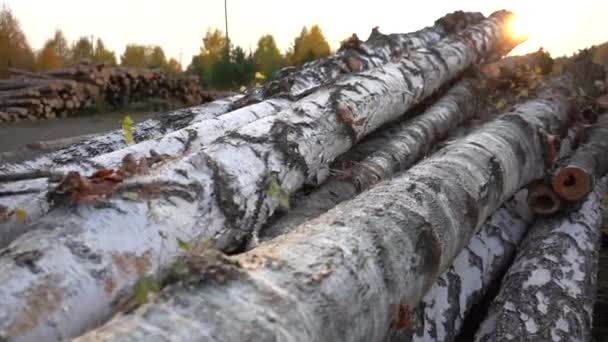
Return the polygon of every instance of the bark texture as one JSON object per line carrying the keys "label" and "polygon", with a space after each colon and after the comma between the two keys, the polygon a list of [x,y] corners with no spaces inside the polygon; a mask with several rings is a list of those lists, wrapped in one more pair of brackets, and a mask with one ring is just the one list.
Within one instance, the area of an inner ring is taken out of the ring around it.
{"label": "bark texture", "polygon": [[95,340],[118,341],[159,340],[192,341],[212,340],[233,341],[248,340],[311,341],[377,341],[385,339],[389,325],[403,330],[413,326],[412,311],[442,271],[446,270],[486,219],[519,188],[544,174],[542,139],[538,131],[555,132],[567,124],[572,106],[570,100],[574,87],[568,76],[559,77],[539,98],[522,104],[499,119],[485,125],[475,133],[453,143],[399,176],[380,184],[292,231],[233,259],[239,266],[222,260],[213,268],[226,270],[221,278],[202,270],[197,277],[167,288],[159,298],[128,316],[117,318],[105,326],[82,337],[80,341]]}
{"label": "bark texture", "polygon": [[[32,162],[9,165],[0,168],[0,175],[43,168],[57,167],[83,173],[90,173],[97,169],[115,167],[124,155],[131,153],[138,157],[147,154],[150,149],[160,153],[184,155],[193,147],[199,147],[232,130],[251,122],[256,119],[275,114],[286,107],[290,102],[286,99],[268,99],[288,83],[293,90],[287,98],[294,101],[304,96],[322,84],[329,84],[345,73],[364,71],[399,59],[408,52],[435,44],[450,33],[457,32],[484,19],[480,13],[467,13],[458,11],[447,15],[437,20],[435,25],[413,33],[384,35],[375,29],[367,42],[363,43],[352,39],[334,56],[308,63],[298,71],[277,79],[261,89],[254,89],[245,97],[236,96],[228,103],[219,106],[215,103],[208,106],[217,111],[216,115],[193,120],[179,113],[177,125],[168,128],[166,123],[150,120],[135,127],[137,145],[126,148],[120,131],[85,142],[86,152],[83,153],[81,143],[59,151],[63,159],[53,154],[36,159]],[[0,247],[6,246],[17,236],[29,230],[28,223],[44,214],[49,207],[44,198],[45,192],[49,186],[43,178],[35,181],[9,184],[0,184],[0,195],[19,194],[18,196],[0,196],[0,205],[11,208],[18,208],[28,213],[28,220],[24,222],[13,217],[0,224]],[[217,119],[215,117],[236,108],[241,109]],[[105,144],[102,151],[97,151],[100,147],[94,143],[100,139]],[[102,153],[109,153],[108,157],[93,158]],[[164,134],[162,140],[151,139]],[[261,102],[251,107],[250,103]],[[66,160],[65,156],[73,156]]]}
{"label": "bark texture", "polygon": [[[418,50],[399,62],[344,78],[309,95],[279,114],[261,119],[245,126],[186,158],[164,164],[146,176],[133,178],[122,183],[109,199],[93,204],[57,208],[33,224],[32,231],[15,240],[0,258],[1,277],[0,300],[4,304],[0,312],[0,329],[5,337],[15,340],[29,340],[44,336],[46,340],[62,339],[79,334],[108,317],[117,301],[144,274],[156,271],[171,262],[180,250],[176,239],[213,238],[223,250],[235,251],[260,227],[279,205],[279,198],[268,195],[271,184],[288,194],[293,193],[307,181],[314,183],[317,173],[356,142],[384,123],[395,119],[474,63],[511,43],[505,25],[511,14],[502,10],[458,35],[445,39],[430,49]],[[43,312],[37,309],[37,301],[48,296],[49,291],[58,299]],[[551,111],[569,104],[560,101],[555,105],[540,106]],[[28,263],[17,262],[24,253],[36,257]]]}
{"label": "bark texture", "polygon": [[600,198],[605,189],[605,184],[601,184],[585,200],[580,208],[570,213],[562,213],[552,217],[538,220],[531,228],[518,251],[516,259],[503,280],[500,292],[491,305],[489,312],[476,337],[477,341],[589,341],[591,337],[593,306],[595,299],[598,252],[601,222]]}
{"label": "bark texture", "polygon": [[367,189],[374,184],[410,167],[425,156],[435,144],[443,139],[456,127],[476,114],[478,90],[475,80],[468,79],[459,82],[425,111],[411,119],[396,123],[380,131],[353,148],[348,154],[357,155],[366,155],[366,157],[356,162],[353,167],[336,176],[331,177],[312,193],[296,201],[293,209],[260,232],[260,241],[266,241],[290,231],[298,225],[327,211],[339,203],[353,197]]}
{"label": "bark texture", "polygon": [[[127,146],[125,142],[122,130],[116,130],[108,133],[99,135],[58,150],[27,161],[8,163],[0,166],[0,174],[9,174],[41,169],[47,169],[59,165],[63,165],[79,159],[86,159],[123,148]],[[199,106],[172,111],[162,115],[158,118],[149,119],[133,126],[134,141],[139,142],[161,136],[196,122],[213,118],[230,110],[236,100],[240,99],[243,95],[236,95]]]}
{"label": "bark texture", "polygon": [[[59,172],[66,174],[72,170],[84,174],[91,174],[100,169],[120,168],[123,158],[129,154],[138,159],[148,156],[150,151],[173,158],[179,158],[198,150],[226,134],[261,118],[273,115],[287,108],[292,102],[284,99],[272,99],[251,105],[208,119],[195,119],[187,126],[158,138],[145,140],[137,144],[91,158],[75,159],[60,167],[54,169],[55,173]],[[24,221],[14,217],[0,224],[0,247],[5,247],[18,236],[26,232],[32,227],[29,223],[38,218],[48,211],[50,205],[47,200],[47,188],[57,185],[48,183],[45,177],[32,180],[28,180],[5,184],[0,191],[8,192],[20,195],[0,196],[0,205],[10,208],[19,208],[27,213],[28,219]]]}
{"label": "bark texture", "polygon": [[288,67],[278,71],[277,80],[267,83],[260,94],[262,99],[271,96],[287,96],[293,98],[297,98],[324,84],[330,83],[347,73],[364,71],[379,67],[387,63],[397,61],[406,54],[421,48],[431,48],[438,42],[452,33],[458,32],[469,26],[476,24],[482,21],[484,17],[481,13],[456,11],[437,20],[434,25],[415,32],[404,34],[381,34],[377,28],[373,29],[371,34],[365,42],[360,41],[355,35],[343,43],[342,47],[332,56],[309,62],[298,68]]}
{"label": "bark texture", "polygon": [[411,341],[454,341],[460,333],[464,321],[471,308],[483,298],[489,286],[501,276],[513,259],[516,249],[533,218],[533,214],[528,210],[526,202],[526,191],[522,190],[495,212],[483,225],[467,246],[455,259],[453,263],[437,280],[426,294],[416,312],[416,324],[412,330],[392,330],[388,341],[402,342]]}
{"label": "bark texture", "polygon": [[563,198],[571,201],[580,200],[590,192],[593,188],[596,180],[603,176],[608,170],[608,114],[602,114],[588,132],[588,136],[585,144],[578,148],[571,158],[563,163],[563,165],[558,169],[553,178],[553,187],[558,194]]}

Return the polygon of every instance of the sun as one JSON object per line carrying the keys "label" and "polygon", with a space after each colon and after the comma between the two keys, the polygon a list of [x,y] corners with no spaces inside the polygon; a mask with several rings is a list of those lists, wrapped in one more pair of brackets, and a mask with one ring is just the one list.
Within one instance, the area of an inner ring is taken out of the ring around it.
{"label": "sun", "polygon": [[514,15],[510,20],[508,24],[508,29],[510,34],[513,39],[520,41],[524,41],[528,39],[531,32],[533,28],[533,22],[524,16],[520,15]]}

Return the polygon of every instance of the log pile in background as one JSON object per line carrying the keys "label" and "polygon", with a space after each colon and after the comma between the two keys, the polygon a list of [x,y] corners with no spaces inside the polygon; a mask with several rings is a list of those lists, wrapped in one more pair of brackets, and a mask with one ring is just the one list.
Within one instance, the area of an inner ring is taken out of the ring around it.
{"label": "log pile in background", "polygon": [[[81,341],[206,340],[381,341],[387,339],[453,341],[466,317],[494,281],[500,279],[532,219],[525,207],[525,186],[549,177],[560,154],[556,143],[576,134],[574,115],[582,108],[580,88],[588,98],[597,96],[591,88],[602,75],[581,71],[546,78],[547,70],[530,66],[545,57],[542,52],[477,68],[516,45],[507,32],[511,13],[500,11],[459,31],[440,37],[429,31],[438,41],[389,58],[369,70],[340,69],[349,59],[307,64],[312,70],[287,71],[288,82],[268,99],[261,89],[190,115],[174,114],[182,130],[157,130],[164,136],[123,148],[113,140],[107,153],[75,155],[50,172],[35,167],[57,162],[52,158],[11,167],[21,174],[5,174],[16,194],[8,199],[17,203],[18,193],[41,185],[38,179],[28,179],[24,170],[60,181],[39,190],[36,196],[50,201],[0,255],[0,338],[18,341],[67,339],[88,331]],[[0,207],[0,217],[27,220],[27,213],[19,208]],[[386,57],[385,48],[353,56],[360,58]],[[570,215],[584,214],[588,206],[572,205]],[[592,288],[590,269],[581,274]],[[163,285],[160,295],[150,296],[153,288]],[[588,147],[593,158],[608,158]],[[119,312],[103,327],[94,327]],[[596,167],[596,179],[606,172]],[[263,244],[254,243],[260,231]],[[591,252],[578,258],[594,259]],[[395,41],[387,38],[389,52]],[[141,136],[154,137],[142,128]]]}
{"label": "log pile in background", "polygon": [[131,68],[84,62],[69,67],[38,73],[11,69],[12,78],[0,81],[0,122],[17,122],[23,120],[48,119],[53,118],[62,113],[71,113],[94,103],[100,96],[111,105],[119,107],[131,102],[154,98],[170,99],[188,105],[202,104],[213,99],[200,86],[197,76],[172,76],[160,70]]}

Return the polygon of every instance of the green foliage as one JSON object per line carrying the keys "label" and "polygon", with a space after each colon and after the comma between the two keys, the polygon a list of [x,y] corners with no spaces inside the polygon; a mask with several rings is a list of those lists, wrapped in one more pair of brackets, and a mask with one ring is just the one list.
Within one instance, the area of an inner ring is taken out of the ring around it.
{"label": "green foliage", "polygon": [[289,63],[295,65],[300,65],[316,59],[328,56],[331,52],[330,47],[319,26],[314,24],[309,31],[305,26],[302,30],[299,36],[295,38],[294,43],[293,50],[289,52]]}
{"label": "green foliage", "polygon": [[134,123],[132,119],[129,115],[126,115],[123,119],[121,123],[122,128],[125,142],[128,146],[129,145],[133,143],[133,125]]}
{"label": "green foliage", "polygon": [[101,38],[98,38],[96,41],[94,53],[93,58],[93,62],[98,63],[106,63],[112,65],[116,65],[116,57],[114,52],[107,49],[104,44]]}
{"label": "green foliage", "polygon": [[157,68],[166,69],[168,64],[164,51],[160,46],[155,46],[151,47],[146,47],[146,66],[150,68]]}
{"label": "green foliage", "polygon": [[166,70],[168,69],[168,63],[163,49],[159,46],[147,46],[135,44],[128,44],[121,58],[121,63],[123,66],[144,68],[158,68]]}
{"label": "green foliage", "polygon": [[289,193],[284,190],[279,183],[275,175],[273,175],[269,181],[267,193],[268,197],[274,197],[278,199],[280,207],[284,209],[290,209],[290,198]]}
{"label": "green foliage", "polygon": [[253,81],[256,70],[252,55],[247,53],[239,46],[229,49],[225,49],[226,41],[225,37],[221,31],[217,30],[208,30],[206,35],[203,39],[203,46],[199,55],[194,57],[188,69],[189,73],[196,74],[204,87],[208,87],[220,89],[237,89],[242,85],[249,85]]}
{"label": "green foliage", "polygon": [[148,276],[144,276],[139,278],[134,287],[134,294],[135,300],[137,304],[142,305],[147,303],[149,299],[149,295],[152,293],[156,293],[160,292],[161,287],[158,281],[154,277]]}
{"label": "green foliage", "polygon": [[180,239],[181,238],[176,238],[179,249],[185,252],[189,252],[192,249],[191,244],[185,241]]}
{"label": "green foliage", "polygon": [[132,44],[128,44],[126,47],[124,52],[121,56],[121,65],[129,67],[145,67],[146,63],[146,48],[142,45]]}
{"label": "green foliage", "polygon": [[10,9],[6,6],[0,7],[0,77],[6,77],[8,74],[8,68],[13,67],[23,69],[33,70],[35,66],[35,56],[28,43],[25,35],[22,31],[19,22]]}
{"label": "green foliage", "polygon": [[168,62],[167,63],[166,69],[168,73],[175,74],[181,73],[182,71],[182,65],[174,58],[170,58]]}
{"label": "green foliage", "polygon": [[88,37],[82,36],[73,44],[71,51],[71,59],[73,63],[77,63],[86,60],[92,61],[94,56],[94,49],[93,44]]}
{"label": "green foliage", "polygon": [[253,58],[256,67],[261,73],[270,78],[272,78],[276,71],[284,65],[284,59],[277,47],[274,37],[269,34],[262,36],[258,41],[256,49],[254,53]]}

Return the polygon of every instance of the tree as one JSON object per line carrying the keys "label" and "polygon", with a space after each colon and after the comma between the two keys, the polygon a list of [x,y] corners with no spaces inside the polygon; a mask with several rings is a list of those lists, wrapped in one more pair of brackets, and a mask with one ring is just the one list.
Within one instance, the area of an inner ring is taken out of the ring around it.
{"label": "tree", "polygon": [[593,61],[598,64],[608,66],[608,42],[599,45],[595,50]]}
{"label": "tree", "polygon": [[258,41],[256,49],[254,53],[253,58],[256,68],[263,73],[266,77],[271,78],[277,70],[283,66],[283,57],[276,45],[275,39],[272,35],[268,34],[262,36]]}
{"label": "tree", "polygon": [[37,65],[37,69],[44,71],[58,68],[62,65],[61,61],[52,45],[47,45],[42,49],[38,55]]}
{"label": "tree", "polygon": [[131,67],[146,67],[146,51],[145,46],[134,44],[127,45],[123,54],[121,57],[121,65]]}
{"label": "tree", "polygon": [[62,30],[61,29],[57,29],[54,34],[53,38],[47,40],[43,49],[52,48],[59,61],[61,66],[65,65],[69,63],[71,59],[71,51],[69,45],[68,47],[68,42]]}
{"label": "tree", "polygon": [[174,58],[170,58],[168,62],[167,63],[167,70],[168,72],[173,74],[177,74],[182,72],[182,65]]}
{"label": "tree", "polygon": [[28,43],[25,35],[22,31],[18,20],[7,6],[0,7],[0,77],[7,77],[7,69],[11,67],[33,70],[35,65],[35,57]]}
{"label": "tree", "polygon": [[314,25],[308,30],[305,26],[302,30],[299,36],[295,38],[294,42],[293,53],[291,56],[291,64],[299,65],[309,61],[327,56],[330,54],[330,47],[321,30],[318,25]]}
{"label": "tree", "polygon": [[208,29],[204,38],[203,39],[204,44],[201,48],[201,54],[207,54],[220,57],[226,46],[226,38],[224,34],[221,30],[217,29],[214,30]]}
{"label": "tree", "polygon": [[92,61],[94,56],[94,50],[93,43],[86,37],[82,35],[73,45],[72,50],[72,54],[71,58],[72,62],[77,63],[83,60],[87,60]]}
{"label": "tree", "polygon": [[159,46],[149,46],[145,48],[146,60],[146,66],[150,68],[158,68],[167,69],[167,60],[163,49]]}
{"label": "tree", "polygon": [[193,57],[191,64],[188,68],[188,72],[199,76],[199,79],[202,85],[206,87],[213,87],[218,85],[214,78],[221,74],[214,70],[219,67],[220,69],[226,69],[226,66],[219,66],[226,43],[225,37],[222,31],[217,29],[214,30],[208,29],[203,39],[203,46],[201,46],[199,55]]}
{"label": "tree", "polygon": [[116,63],[116,57],[114,52],[107,49],[106,48],[101,38],[98,38],[96,42],[95,49],[93,57],[93,61],[96,63],[105,63],[113,65],[117,64]]}

